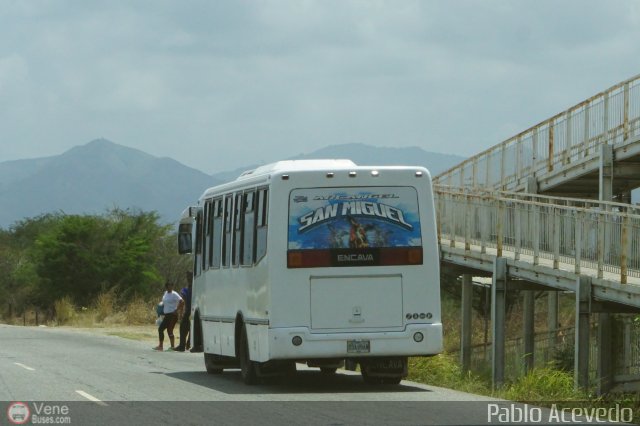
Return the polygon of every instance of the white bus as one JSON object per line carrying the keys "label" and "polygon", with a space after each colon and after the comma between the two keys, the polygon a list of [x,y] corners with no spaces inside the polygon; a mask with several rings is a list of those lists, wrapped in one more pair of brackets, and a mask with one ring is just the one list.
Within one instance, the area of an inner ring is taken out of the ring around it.
{"label": "white bus", "polygon": [[192,346],[203,348],[206,370],[217,375],[227,368],[240,368],[244,382],[251,385],[264,376],[295,370],[295,363],[305,363],[330,375],[343,365],[352,370],[359,364],[366,383],[398,383],[408,373],[407,356],[431,356],[443,350],[440,304],[439,259],[431,179],[427,170],[419,167],[361,167],[348,160],[301,160],[279,162],[244,173],[234,181],[205,190],[197,205],[185,209],[179,227],[179,252],[194,254],[194,273],[192,297]]}

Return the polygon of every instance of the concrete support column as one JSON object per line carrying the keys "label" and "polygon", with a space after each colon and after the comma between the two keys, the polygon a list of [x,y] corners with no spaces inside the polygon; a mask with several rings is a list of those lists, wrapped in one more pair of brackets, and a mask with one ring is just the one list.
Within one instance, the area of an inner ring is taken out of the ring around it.
{"label": "concrete support column", "polygon": [[549,334],[548,336],[550,345],[555,346],[559,343],[558,334],[558,330],[559,326],[558,322],[559,304],[559,296],[560,296],[558,291],[548,291],[547,294],[548,307],[547,320],[547,325]]}
{"label": "concrete support column", "polygon": [[[598,313],[598,362],[597,366],[598,388],[598,393],[604,393],[610,389],[612,381],[612,349],[611,345],[612,323],[611,318],[609,313]],[[602,145],[600,153],[599,172],[599,201],[613,201],[613,175],[614,171],[613,152],[613,146],[607,145]],[[608,258],[610,247],[601,241],[598,245],[600,249],[604,250],[604,259]],[[604,229],[599,234],[599,238],[605,238],[612,231],[610,227],[605,225]]]}
{"label": "concrete support column", "polygon": [[632,347],[631,336],[632,320],[632,316],[626,314],[623,318],[623,343],[624,341],[623,350],[623,374],[630,374],[630,367],[632,363]]}
{"label": "concrete support column", "polygon": [[589,382],[589,361],[590,339],[590,324],[591,302],[591,277],[581,276],[577,279],[576,286],[576,308],[575,331],[574,379],[575,388],[588,388]]}
{"label": "concrete support column", "polygon": [[525,192],[529,194],[537,194],[538,192],[538,185],[537,178],[533,176],[531,176],[527,178],[526,183]]}
{"label": "concrete support column", "polygon": [[472,283],[472,276],[469,274],[464,274],[462,278],[461,323],[461,358],[460,360],[463,372],[469,371],[471,366],[472,336],[472,296],[473,292]]}
{"label": "concrete support column", "polygon": [[[535,333],[535,318],[534,291],[525,291],[524,296],[523,325],[524,347],[524,362],[525,374],[531,371],[534,367]],[[530,194],[538,194],[538,182],[536,176],[531,176],[527,178],[525,191]],[[557,322],[557,313],[556,315],[556,324]]]}
{"label": "concrete support column", "polygon": [[535,317],[535,306],[534,291],[529,290],[524,292],[523,301],[523,326],[524,348],[524,358],[523,356],[525,374],[531,372],[534,366],[534,349],[535,325],[534,321]]}
{"label": "concrete support column", "polygon": [[613,382],[612,342],[613,326],[613,322],[610,314],[601,312],[598,316],[598,354],[597,373],[598,381],[597,392],[600,396],[606,393],[611,389]]}
{"label": "concrete support column", "polygon": [[493,334],[492,355],[492,384],[494,389],[501,387],[504,383],[505,347],[505,309],[507,282],[507,265],[506,258],[497,257],[494,264],[493,272],[492,287],[491,314]]}

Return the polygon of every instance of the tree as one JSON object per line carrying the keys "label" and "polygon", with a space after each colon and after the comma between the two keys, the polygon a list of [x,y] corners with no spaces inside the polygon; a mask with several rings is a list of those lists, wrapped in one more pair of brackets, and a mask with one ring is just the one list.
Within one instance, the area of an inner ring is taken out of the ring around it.
{"label": "tree", "polygon": [[58,224],[38,237],[34,246],[33,255],[38,275],[41,279],[38,295],[39,302],[51,301],[66,296],[72,297],[75,303],[87,306],[101,292],[114,291],[123,298],[129,298],[135,295],[148,296],[158,287],[162,279],[156,268],[156,263],[152,249],[158,240],[164,237],[168,232],[168,227],[159,225],[157,213],[132,212],[116,209],[103,216],[85,216],[71,215],[62,217]]}
{"label": "tree", "polygon": [[0,291],[6,294],[5,298],[17,312],[27,305],[35,305],[47,309],[51,307],[54,301],[66,296],[71,297],[75,304],[89,306],[101,292],[114,292],[122,302],[138,296],[145,298],[156,297],[162,289],[164,281],[170,280],[179,285],[184,279],[184,272],[191,270],[190,258],[177,255],[176,236],[170,226],[159,224],[158,213],[114,209],[103,215],[67,215],[60,213],[40,216],[16,222],[8,231],[0,229]]}

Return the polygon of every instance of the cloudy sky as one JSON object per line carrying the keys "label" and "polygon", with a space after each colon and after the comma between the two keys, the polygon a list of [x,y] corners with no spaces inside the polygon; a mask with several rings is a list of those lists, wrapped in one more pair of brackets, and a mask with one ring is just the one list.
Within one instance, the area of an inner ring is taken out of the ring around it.
{"label": "cloudy sky", "polygon": [[640,73],[640,2],[633,0],[600,1],[578,0],[389,1],[309,0],[126,1],[0,0],[0,161],[56,155],[100,137],[159,156],[167,156],[209,173],[288,157],[330,145],[356,142],[379,146],[418,146],[426,150],[468,156],[487,148],[619,82]]}

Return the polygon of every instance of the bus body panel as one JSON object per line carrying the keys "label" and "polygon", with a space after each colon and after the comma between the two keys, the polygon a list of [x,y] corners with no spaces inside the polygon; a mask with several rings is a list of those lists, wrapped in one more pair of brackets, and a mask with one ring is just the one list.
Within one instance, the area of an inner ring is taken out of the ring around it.
{"label": "bus body panel", "polygon": [[[417,324],[407,326],[405,330],[396,332],[311,333],[307,327],[281,328],[269,329],[270,349],[269,359],[296,359],[300,360],[318,358],[332,358],[398,356],[415,356],[434,355],[442,352],[442,324]],[[347,342],[353,340],[370,341],[370,353],[347,353]],[[299,346],[275,344],[282,341],[290,342],[294,336],[301,336],[304,342]],[[420,343],[413,341],[413,335],[418,332],[424,334],[424,340]]]}
{"label": "bus body panel", "polygon": [[[369,328],[374,329],[401,329],[403,325],[403,300],[402,275],[391,276],[385,275],[381,276],[371,275],[369,276],[310,276],[310,327],[313,331]],[[384,307],[379,306],[383,300]]]}

